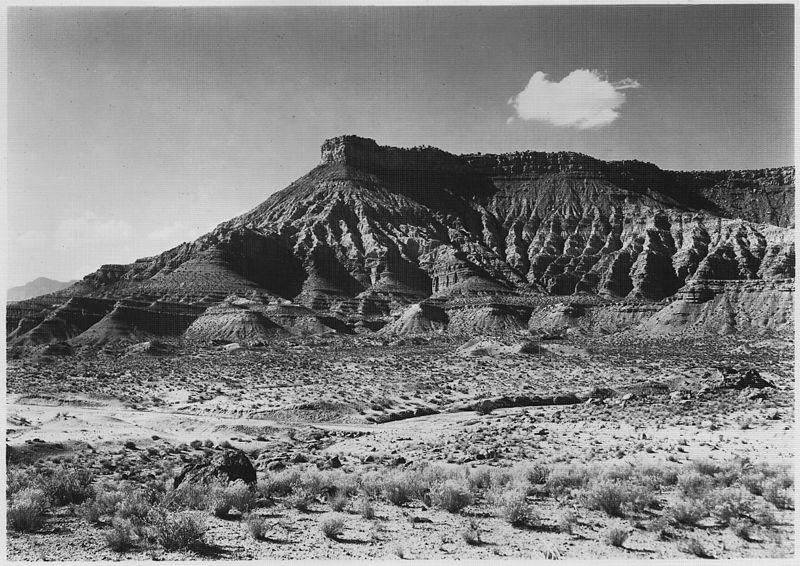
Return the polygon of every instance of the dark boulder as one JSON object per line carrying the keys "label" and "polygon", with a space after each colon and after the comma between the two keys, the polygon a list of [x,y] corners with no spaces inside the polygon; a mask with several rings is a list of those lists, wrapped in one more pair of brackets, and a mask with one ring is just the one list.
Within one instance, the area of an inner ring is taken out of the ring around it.
{"label": "dark boulder", "polygon": [[224,450],[226,451],[202,459],[185,467],[174,480],[175,489],[182,483],[207,484],[218,479],[230,482],[241,480],[249,484],[256,483],[256,471],[247,455],[242,450]]}
{"label": "dark boulder", "polygon": [[759,389],[768,388],[775,388],[774,384],[760,376],[759,372],[753,368],[743,374],[739,373],[723,373],[721,388],[731,388],[741,390],[748,388]]}

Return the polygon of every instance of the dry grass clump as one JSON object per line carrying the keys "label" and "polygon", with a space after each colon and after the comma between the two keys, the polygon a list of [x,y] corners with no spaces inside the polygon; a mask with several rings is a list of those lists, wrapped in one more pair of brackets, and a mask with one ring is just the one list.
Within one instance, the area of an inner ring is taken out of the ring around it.
{"label": "dry grass clump", "polygon": [[137,530],[132,521],[115,516],[112,520],[112,530],[105,534],[105,540],[108,546],[116,552],[125,552],[135,547],[142,538],[137,534]]}
{"label": "dry grass clump", "polygon": [[302,512],[308,512],[312,504],[316,501],[316,497],[314,493],[306,488],[299,486],[297,486],[293,492],[285,499],[285,503],[290,507]]}
{"label": "dry grass clump", "polygon": [[275,473],[267,472],[262,479],[257,482],[257,491],[265,498],[269,500],[280,497],[284,497],[292,493],[294,487],[300,483],[300,471],[296,469],[288,469]]}
{"label": "dry grass clump", "polygon": [[547,481],[550,474],[550,468],[542,464],[527,462],[521,462],[516,464],[511,468],[510,473],[512,477],[512,481],[519,486],[525,488],[530,492],[534,486],[544,485]]}
{"label": "dry grass clump", "polygon": [[189,549],[202,545],[206,529],[205,521],[199,514],[192,512],[184,512],[174,513],[162,512],[156,515],[153,525],[154,538],[166,551]]}
{"label": "dry grass clump", "polygon": [[469,485],[465,480],[456,480],[450,479],[435,485],[431,489],[431,502],[437,507],[446,510],[451,513],[456,513],[471,504],[473,500]]}
{"label": "dry grass clump", "polygon": [[44,523],[47,506],[47,498],[43,490],[39,488],[25,488],[16,492],[7,507],[7,524],[11,529],[21,532],[33,532],[40,529]]}
{"label": "dry grass clump", "polygon": [[559,497],[570,493],[572,490],[581,488],[586,484],[589,478],[589,471],[585,466],[578,464],[562,464],[556,466],[551,469],[546,481],[545,486],[548,492],[554,497]]}
{"label": "dry grass clump", "polygon": [[216,516],[222,518],[227,517],[234,508],[240,513],[243,514],[255,507],[256,501],[256,497],[254,491],[246,484],[242,480],[238,480],[227,486],[221,482],[217,482],[209,486],[208,495],[206,499],[207,508]]}
{"label": "dry grass clump", "polygon": [[752,515],[754,510],[754,502],[752,498],[746,490],[742,488],[725,488],[715,491],[710,494],[707,499],[709,501],[712,515],[722,523],[727,525],[733,520],[746,516],[748,517]]}
{"label": "dry grass clump", "polygon": [[267,523],[265,518],[254,514],[249,514],[246,518],[245,522],[246,522],[247,529],[251,536],[256,540],[265,540],[268,529]]}
{"label": "dry grass clump", "polygon": [[471,521],[461,532],[461,536],[465,543],[471,546],[479,546],[483,544],[480,535],[480,527],[475,521]]}
{"label": "dry grass clump", "polygon": [[584,500],[589,508],[603,511],[612,517],[621,517],[630,512],[641,512],[657,504],[652,491],[645,486],[629,481],[625,481],[602,479],[591,483],[584,491]]}
{"label": "dry grass clump", "polygon": [[643,485],[648,485],[655,487],[673,486],[677,484],[678,480],[678,471],[675,466],[666,465],[646,464],[636,468],[634,475]]}
{"label": "dry grass clump", "polygon": [[606,544],[616,547],[621,548],[623,547],[624,543],[630,535],[630,531],[626,528],[616,526],[612,526],[605,532],[604,537]]}
{"label": "dry grass clump", "polygon": [[328,498],[328,502],[332,510],[337,512],[341,512],[346,508],[349,501],[349,497],[345,493],[339,492]]}
{"label": "dry grass clump", "polygon": [[705,501],[696,499],[690,499],[688,500],[681,500],[672,504],[665,509],[664,515],[670,522],[686,526],[694,526],[703,519],[709,516],[709,510]]}
{"label": "dry grass clump", "polygon": [[405,471],[393,470],[384,477],[383,486],[383,496],[394,505],[400,506],[411,501],[422,491],[426,489],[419,474],[413,471]]}
{"label": "dry grass clump", "polygon": [[375,499],[379,497],[383,490],[383,479],[385,474],[381,472],[371,470],[361,474],[358,478],[358,488],[371,499]]}
{"label": "dry grass clump", "polygon": [[94,493],[91,484],[93,480],[93,474],[87,469],[68,469],[63,466],[59,466],[46,476],[40,476],[39,483],[51,503],[56,506],[61,506],[69,504],[78,504],[92,497]]}
{"label": "dry grass clump", "polygon": [[178,509],[202,510],[207,508],[208,487],[189,482],[184,482],[167,494],[165,504],[171,508]]}
{"label": "dry grass clump", "polygon": [[371,520],[375,518],[375,510],[373,505],[370,499],[366,495],[359,498],[358,511],[359,513],[364,519]]}
{"label": "dry grass clump", "polygon": [[485,466],[480,466],[475,468],[465,468],[465,476],[471,490],[474,492],[487,489],[492,485],[492,468]]}
{"label": "dry grass clump", "polygon": [[513,490],[504,493],[501,499],[500,516],[507,522],[513,526],[518,527],[524,527],[533,525],[538,522],[538,517],[532,505],[527,502],[527,495],[525,491],[519,490]]}
{"label": "dry grass clump", "polygon": [[678,475],[677,484],[678,490],[683,496],[694,499],[704,497],[712,488],[713,483],[711,478],[706,474],[702,474],[696,471],[689,471]]}
{"label": "dry grass clump", "polygon": [[764,487],[763,492],[763,497],[767,502],[771,503],[777,508],[783,510],[790,510],[795,508],[794,503],[794,493],[790,486],[784,487],[786,484],[779,479],[774,479],[767,482]]}
{"label": "dry grass clump", "polygon": [[320,529],[326,537],[332,540],[337,540],[341,535],[344,529],[345,523],[344,516],[338,513],[331,513],[325,515],[320,522]]}

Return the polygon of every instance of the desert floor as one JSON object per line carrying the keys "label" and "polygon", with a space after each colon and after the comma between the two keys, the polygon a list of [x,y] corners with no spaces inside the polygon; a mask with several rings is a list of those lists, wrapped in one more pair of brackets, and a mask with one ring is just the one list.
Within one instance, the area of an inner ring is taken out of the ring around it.
{"label": "desert floor", "polygon": [[[95,485],[166,485],[186,465],[231,446],[246,451],[258,471],[260,498],[246,517],[257,518],[270,534],[254,538],[240,509],[219,517],[206,510],[193,511],[207,526],[202,547],[168,551],[156,545],[135,544],[121,552],[108,545],[113,519],[88,520],[77,505],[48,505],[44,525],[32,532],[7,531],[8,559],[19,560],[393,558],[597,557],[602,558],[683,558],[704,555],[720,558],[793,557],[793,488],[788,479],[770,491],[743,478],[763,468],[762,480],[793,477],[794,408],[793,343],[777,337],[645,338],[630,335],[543,342],[526,354],[514,351],[522,337],[480,342],[443,338],[387,342],[361,337],[293,338],[258,347],[231,349],[180,345],[176,355],[157,356],[119,351],[70,356],[9,359],[7,377],[7,438],[9,474],[45,474],[54,469],[88,469]],[[439,476],[473,488],[467,505],[452,513],[423,495],[398,505],[385,498],[376,477],[422,470],[427,466],[439,469]],[[654,501],[612,514],[592,503],[593,480],[600,478],[636,485],[637,470],[672,470],[678,478],[649,484]],[[352,476],[354,488],[333,504],[330,491],[311,492],[305,505],[296,505],[295,496],[262,490],[261,483],[296,469],[297,474],[331,473]],[[722,387],[719,366],[757,370],[775,388],[736,390]],[[504,515],[501,490],[520,482],[529,519],[516,525]],[[709,510],[696,520],[676,521],[678,505],[703,501]],[[731,514],[712,510],[715,499],[735,492],[747,500]],[[520,463],[539,465],[550,473],[539,482],[519,477]],[[581,470],[584,482],[559,490],[554,477]],[[335,509],[343,524],[331,538],[320,528]],[[476,475],[505,472],[514,477],[479,485]],[[511,406],[520,397],[546,400],[533,406]],[[627,533],[620,545],[610,542],[614,530]],[[474,410],[480,400],[492,400],[492,410]],[[775,488],[785,495],[776,504]],[[694,492],[690,480],[704,484]]]}

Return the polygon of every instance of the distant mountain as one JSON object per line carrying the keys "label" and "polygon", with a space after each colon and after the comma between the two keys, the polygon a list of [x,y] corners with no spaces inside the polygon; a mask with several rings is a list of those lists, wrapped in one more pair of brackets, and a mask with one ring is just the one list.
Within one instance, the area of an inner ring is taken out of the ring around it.
{"label": "distant mountain", "polygon": [[[424,301],[426,307],[410,309],[404,328],[432,328],[468,334],[540,325],[546,320],[570,325],[590,311],[594,329],[614,307],[629,309],[613,315],[611,330],[622,327],[622,319],[639,324],[669,301],[680,301],[655,325],[660,329],[699,323],[704,330],[790,329],[794,270],[794,167],[741,171],[670,172],[640,161],[603,161],[572,152],[455,155],[427,146],[405,149],[381,146],[371,139],[345,136],[324,141],[319,166],[247,213],[223,223],[196,240],[126,265],[104,265],[71,287],[44,298],[21,303],[8,310],[7,330],[11,344],[34,345],[63,339],[88,344],[166,334],[181,335],[197,320],[187,336],[226,340],[241,335],[265,339],[282,331],[310,332],[325,328],[338,332],[366,332],[394,328],[400,312]],[[531,312],[540,305],[559,304],[604,305],[602,311],[580,308]]]}
{"label": "distant mountain", "polygon": [[63,282],[43,277],[38,278],[23,285],[9,288],[7,292],[7,301],[19,301],[28,299],[62,290],[77,282],[75,281]]}

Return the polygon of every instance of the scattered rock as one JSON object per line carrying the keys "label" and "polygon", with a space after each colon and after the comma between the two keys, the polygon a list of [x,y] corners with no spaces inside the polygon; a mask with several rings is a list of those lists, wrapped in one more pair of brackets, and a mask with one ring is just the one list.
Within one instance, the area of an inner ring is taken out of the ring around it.
{"label": "scattered rock", "polygon": [[242,450],[226,450],[211,457],[206,457],[197,462],[186,466],[174,480],[174,487],[178,487],[182,482],[206,484],[215,479],[219,479],[232,482],[240,479],[246,483],[256,483],[256,471],[247,455]]}

